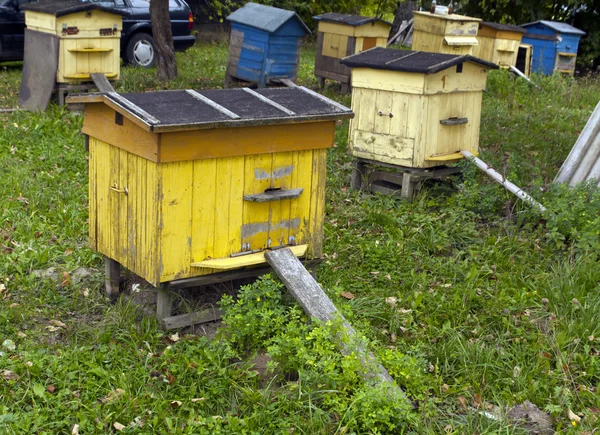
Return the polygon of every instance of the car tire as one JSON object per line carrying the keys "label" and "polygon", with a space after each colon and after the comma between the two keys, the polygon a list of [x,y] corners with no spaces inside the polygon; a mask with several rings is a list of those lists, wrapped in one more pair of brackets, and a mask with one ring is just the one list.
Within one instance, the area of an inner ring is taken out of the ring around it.
{"label": "car tire", "polygon": [[156,57],[157,55],[155,42],[151,35],[144,33],[137,33],[132,36],[127,45],[126,52],[126,57],[127,63],[135,67],[150,68],[156,65]]}

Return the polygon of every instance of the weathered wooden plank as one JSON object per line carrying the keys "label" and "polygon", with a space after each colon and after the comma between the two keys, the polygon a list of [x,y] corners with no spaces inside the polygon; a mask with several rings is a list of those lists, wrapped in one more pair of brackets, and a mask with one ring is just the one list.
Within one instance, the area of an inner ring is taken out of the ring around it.
{"label": "weathered wooden plank", "polygon": [[372,353],[368,349],[363,338],[359,336],[351,325],[337,309],[316,281],[297,258],[289,248],[279,249],[265,254],[266,259],[292,295],[298,302],[306,314],[323,322],[334,321],[340,321],[342,326],[341,330],[336,337],[338,346],[344,355],[356,354],[365,370],[365,380],[375,385],[384,385],[389,387],[389,392],[395,395],[400,400],[406,401],[408,406],[413,406],[402,390],[394,384],[394,380]]}
{"label": "weathered wooden plank", "polygon": [[106,294],[109,298],[113,300],[119,297],[120,289],[120,264],[116,261],[110,258],[105,256],[104,258],[105,268],[105,288]]}
{"label": "weathered wooden plank", "polygon": [[92,80],[100,92],[115,92],[114,88],[113,87],[108,80],[104,74],[100,73],[91,73],[90,75]]}
{"label": "weathered wooden plank", "polygon": [[245,201],[258,202],[268,202],[288,199],[297,198],[301,195],[304,190],[303,188],[295,188],[297,189],[281,190],[273,190],[258,194],[247,195],[243,196]]}
{"label": "weathered wooden plank", "polygon": [[164,317],[162,321],[165,329],[176,329],[203,323],[214,322],[212,321],[220,320],[224,312],[218,309],[212,309],[207,311],[195,312],[174,316]]}

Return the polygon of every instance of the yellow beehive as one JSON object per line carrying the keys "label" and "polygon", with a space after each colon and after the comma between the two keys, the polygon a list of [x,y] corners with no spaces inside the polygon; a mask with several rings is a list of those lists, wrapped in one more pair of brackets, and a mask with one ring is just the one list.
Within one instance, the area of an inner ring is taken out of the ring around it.
{"label": "yellow beehive", "polygon": [[477,38],[479,44],[473,48],[473,56],[498,64],[500,67],[505,68],[516,65],[518,52],[522,37],[526,30],[518,26],[488,22],[480,22]]}
{"label": "yellow beehive", "polygon": [[412,50],[459,55],[473,54],[473,47],[478,44],[477,37],[480,19],[471,17],[454,14],[444,15],[420,11],[415,11],[414,16],[414,28],[412,42]]}
{"label": "yellow beehive", "polygon": [[351,154],[358,158],[412,168],[425,168],[443,165],[456,161],[462,157],[459,151],[466,150],[476,154],[478,150],[482,93],[485,88],[488,70],[498,66],[471,56],[456,56],[444,54],[394,50],[376,48],[341,60],[344,64],[352,68],[352,108],[356,117],[350,122],[349,147]]}
{"label": "yellow beehive", "polygon": [[70,97],[69,102],[85,104],[83,131],[89,138],[89,222],[91,247],[155,285],[178,279],[194,277],[265,263],[264,250],[290,245],[296,255],[317,258],[322,250],[326,160],[326,150],[333,145],[336,120],[352,117],[350,110],[307,89],[297,87],[254,90],[246,89],[203,91],[169,91],[140,94],[95,94]]}
{"label": "yellow beehive", "polygon": [[340,59],[375,47],[385,47],[392,24],[381,19],[354,15],[331,13],[326,13],[312,18],[318,21],[318,32],[315,62],[315,76],[319,78],[323,85],[326,78],[342,82],[344,84],[350,84],[350,69],[339,62]]}
{"label": "yellow beehive", "polygon": [[122,28],[122,16],[125,12],[93,3],[82,3],[70,1],[62,1],[54,2],[46,1],[37,3],[33,2],[24,5],[27,31],[40,32],[53,35],[59,38],[58,68],[56,76],[56,83],[75,83],[83,81],[90,81],[92,73],[101,73],[110,79],[118,79],[120,75],[120,40]]}

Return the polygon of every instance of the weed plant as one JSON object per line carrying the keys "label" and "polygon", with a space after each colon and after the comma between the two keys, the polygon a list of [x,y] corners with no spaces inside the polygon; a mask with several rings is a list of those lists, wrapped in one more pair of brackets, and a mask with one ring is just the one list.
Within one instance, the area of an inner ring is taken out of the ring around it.
{"label": "weed plant", "polygon": [[[82,117],[52,106],[47,112],[0,114],[0,433],[71,433],[75,424],[81,434],[102,433],[321,433],[524,434],[503,420],[489,419],[482,412],[494,404],[501,412],[527,399],[552,415],[559,433],[592,433],[599,425],[600,342],[599,191],[590,184],[571,189],[550,184],[600,97],[600,83],[596,78],[532,77],[539,90],[501,70],[489,73],[488,90],[483,97],[481,157],[544,204],[548,210],[542,217],[464,162],[463,175],[448,182],[426,184],[413,202],[348,189],[352,163],[347,151],[347,122],[338,124],[334,148],[328,153],[325,240],[325,261],[319,269],[319,282],[416,406],[409,410],[364,381],[356,355],[342,356],[331,340],[339,325],[311,323],[277,280],[268,276],[222,300],[225,326],[216,339],[183,334],[178,341],[124,300],[112,304],[102,296],[103,278],[101,257],[87,247],[87,159],[80,132]],[[180,79],[167,85],[155,83],[153,71],[124,68],[118,92],[187,88],[200,89],[222,87],[227,53],[225,44],[200,45],[178,56]],[[21,68],[12,64],[0,69],[0,107],[16,106]],[[304,47],[300,65],[300,83],[315,88],[313,70],[314,48]],[[331,83],[323,94],[349,106],[350,96],[337,94],[339,87]],[[72,280],[72,272],[84,266],[95,272],[84,282]],[[255,357],[267,355],[269,362],[263,373],[254,366]],[[568,409],[582,417],[580,423],[569,420]]]}

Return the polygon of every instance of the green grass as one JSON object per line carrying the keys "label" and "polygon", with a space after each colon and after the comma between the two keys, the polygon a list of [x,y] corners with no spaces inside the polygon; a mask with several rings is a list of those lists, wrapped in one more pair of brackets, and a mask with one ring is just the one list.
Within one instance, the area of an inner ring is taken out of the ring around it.
{"label": "green grass", "polygon": [[[418,407],[410,412],[361,380],[359,363],[353,356],[343,357],[331,343],[337,325],[311,325],[278,282],[266,278],[240,292],[239,299],[224,298],[227,328],[215,340],[189,335],[174,343],[152,320],[124,301],[112,304],[102,295],[103,279],[101,257],[87,247],[87,167],[80,117],[52,106],[43,114],[20,112],[0,116],[0,342],[0,433],[70,433],[76,423],[82,434],[112,432],[116,421],[126,426],[122,433],[448,433],[522,434],[504,421],[493,421],[476,412],[477,403],[490,403],[504,410],[527,399],[551,414],[560,433],[591,433],[598,424],[600,369],[600,270],[597,266],[600,249],[600,192],[590,185],[571,190],[550,184],[600,96],[600,80],[534,76],[540,91],[502,71],[492,71],[484,97],[481,134],[482,158],[529,192],[549,209],[542,217],[465,163],[463,176],[446,183],[427,183],[413,202],[349,190],[352,159],[347,153],[347,122],[339,124],[334,148],[329,152],[324,261],[318,279],[347,318],[367,339],[371,348]],[[125,67],[117,91],[221,87],[223,82],[228,49],[220,44],[199,46],[178,55],[180,78],[166,85],[154,83],[154,72]],[[0,107],[14,107],[18,100],[20,65],[0,66]],[[306,46],[301,57],[300,83],[315,88],[313,72],[314,49]],[[254,354],[270,354],[273,378],[258,375],[251,363]],[[68,282],[65,278],[80,266],[97,270],[88,280]],[[64,281],[61,285],[32,273],[52,267]],[[349,106],[350,100],[332,84],[323,93]],[[584,417],[576,427],[567,419],[568,408]],[[341,290],[354,293],[352,301],[340,297]]]}

